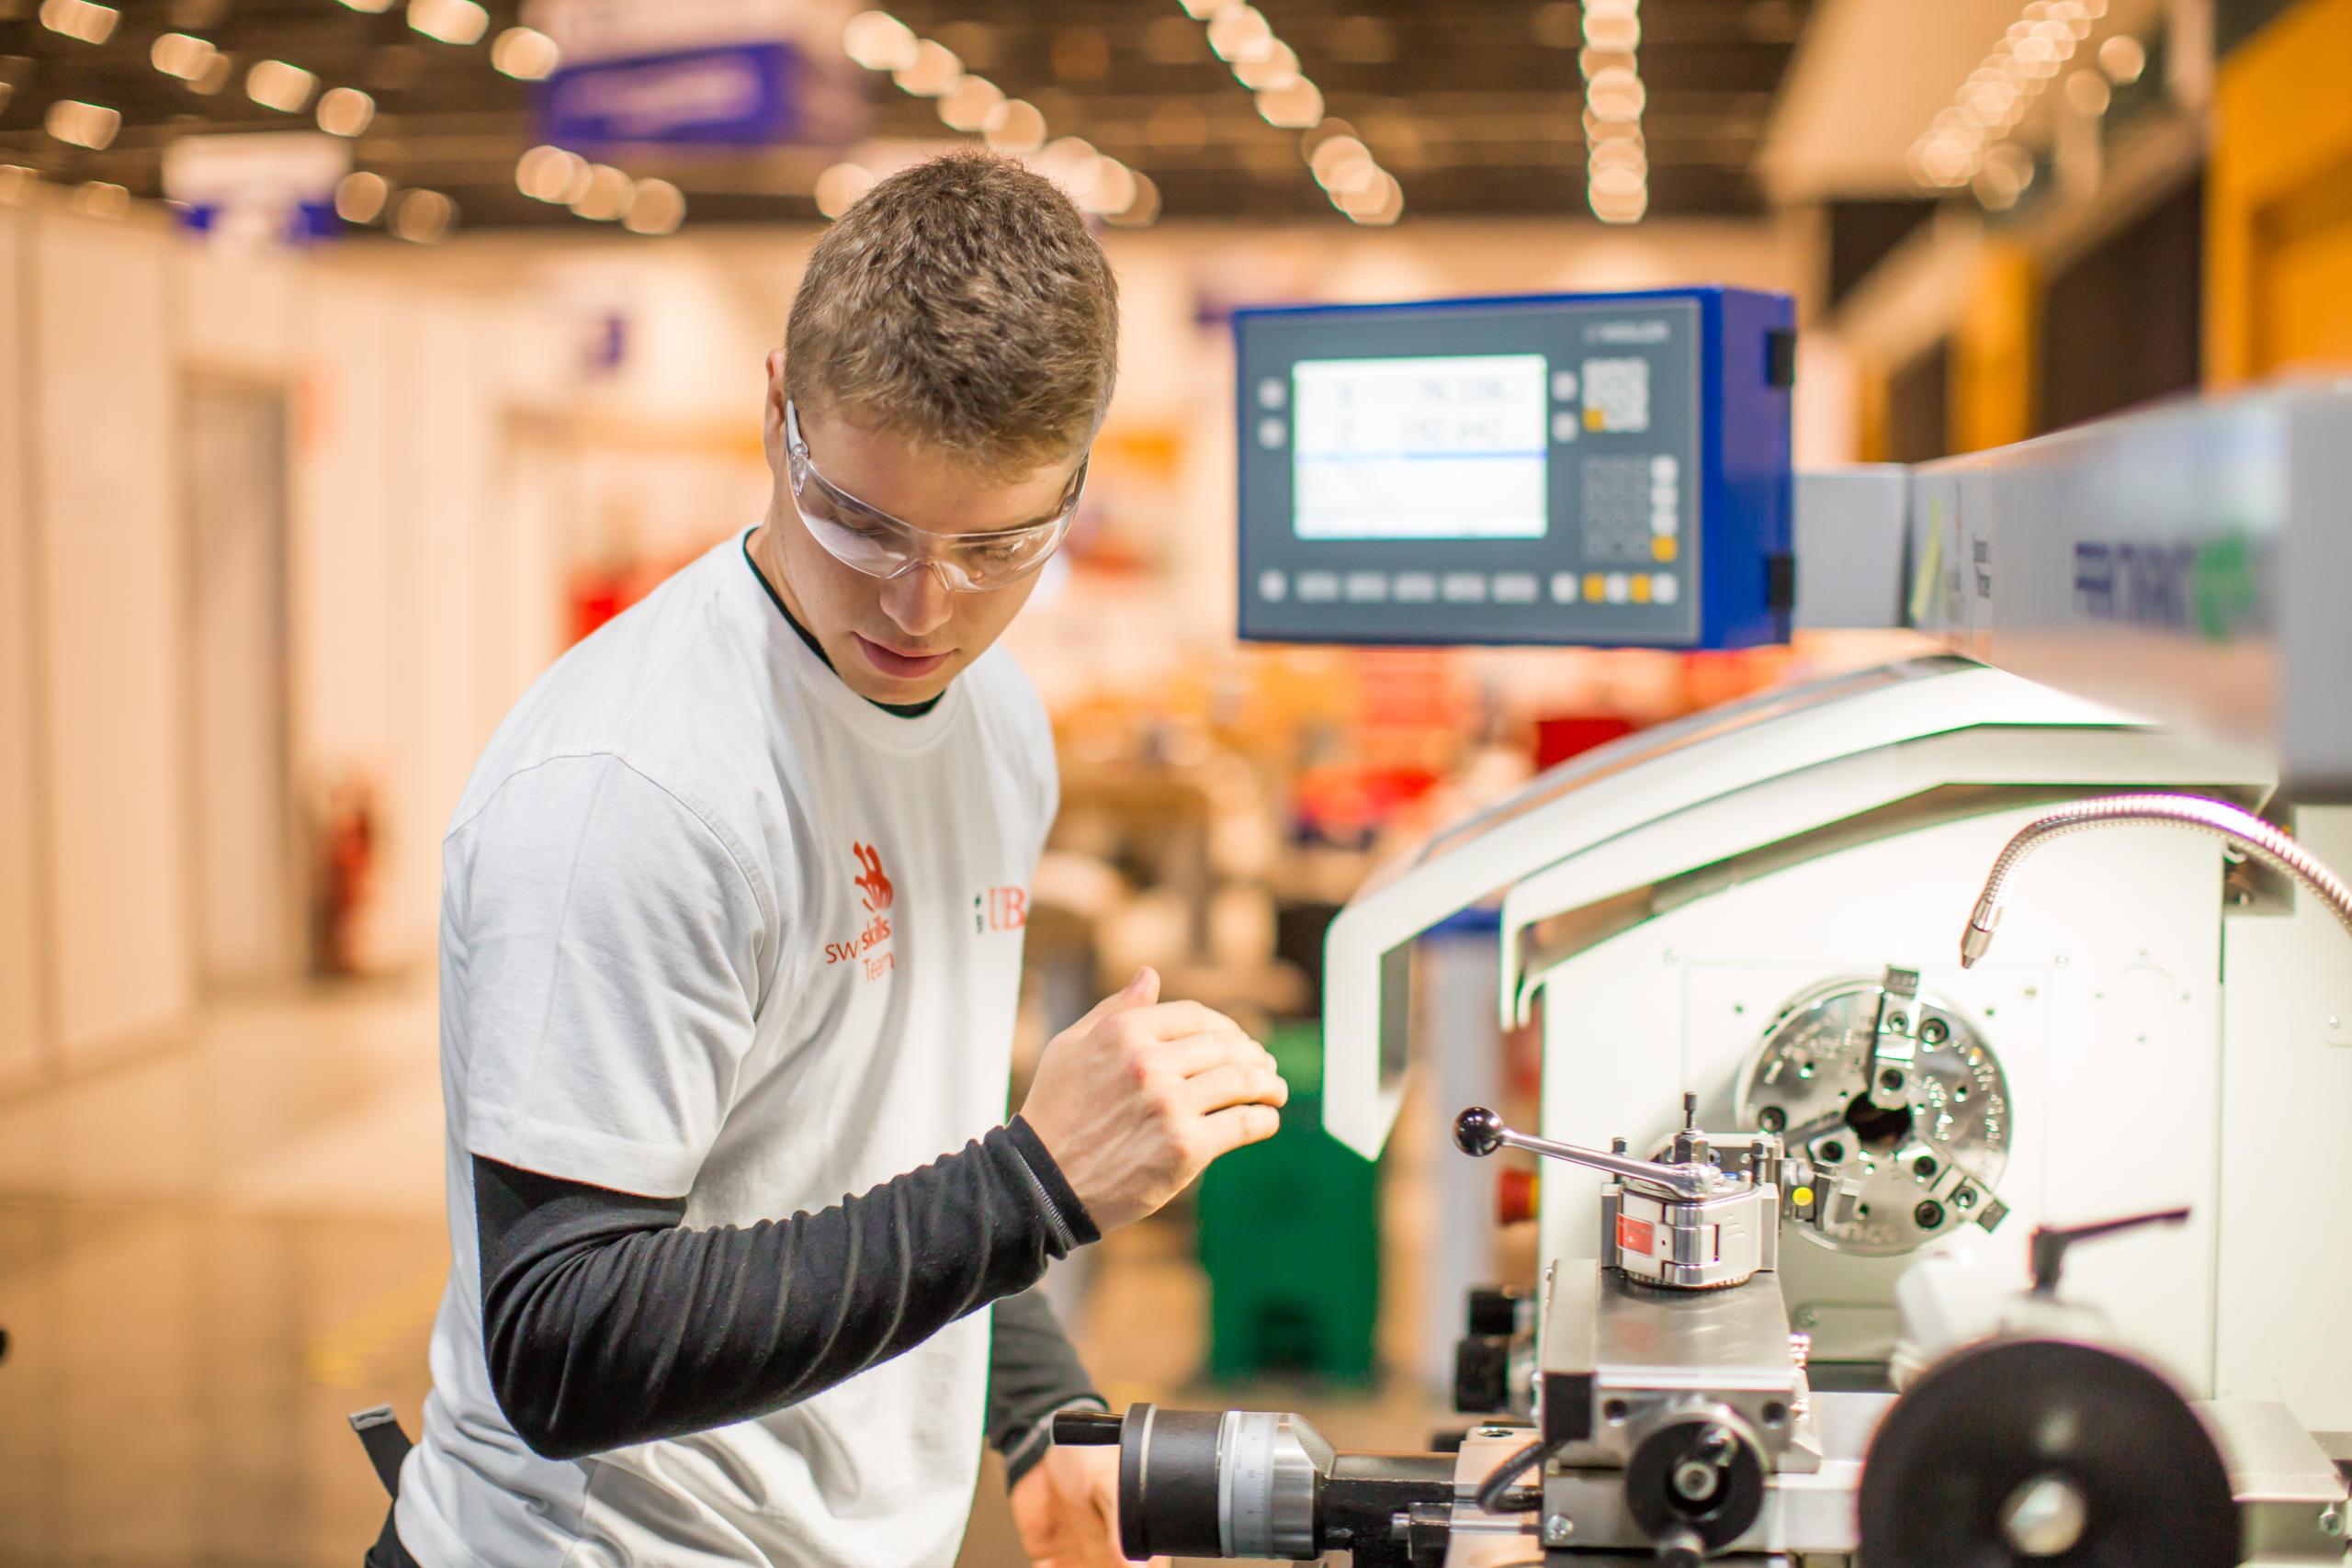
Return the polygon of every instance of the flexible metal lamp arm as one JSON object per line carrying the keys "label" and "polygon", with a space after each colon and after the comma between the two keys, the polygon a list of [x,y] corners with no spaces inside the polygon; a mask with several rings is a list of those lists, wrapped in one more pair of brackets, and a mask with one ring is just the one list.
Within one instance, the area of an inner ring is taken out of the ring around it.
{"label": "flexible metal lamp arm", "polygon": [[2096,828],[2140,823],[2169,824],[2218,836],[2270,868],[2293,878],[2323,902],[2352,935],[2352,889],[2292,838],[2250,813],[2222,802],[2189,795],[2144,794],[2086,799],[2057,809],[2023,827],[1999,852],[1962,935],[1962,966],[1972,967],[1990,946],[2010,879],[2028,854],[2048,840]]}

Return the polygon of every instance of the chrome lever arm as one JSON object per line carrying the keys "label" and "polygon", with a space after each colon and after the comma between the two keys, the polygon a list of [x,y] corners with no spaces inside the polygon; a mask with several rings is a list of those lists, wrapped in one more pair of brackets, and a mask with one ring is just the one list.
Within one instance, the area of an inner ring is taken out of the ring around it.
{"label": "chrome lever arm", "polygon": [[1505,1145],[1600,1170],[1679,1198],[1698,1199],[1713,1197],[1729,1185],[1723,1172],[1712,1164],[1663,1164],[1588,1148],[1521,1134],[1506,1126],[1496,1112],[1479,1106],[1464,1110],[1455,1121],[1455,1143],[1465,1153],[1482,1157]]}

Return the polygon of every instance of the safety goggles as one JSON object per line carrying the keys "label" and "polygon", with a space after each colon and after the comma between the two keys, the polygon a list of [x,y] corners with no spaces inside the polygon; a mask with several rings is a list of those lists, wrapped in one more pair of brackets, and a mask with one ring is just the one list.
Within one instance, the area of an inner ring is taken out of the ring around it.
{"label": "safety goggles", "polygon": [[1005,587],[1037,569],[1061,543],[1079,506],[1088,467],[1082,460],[1051,517],[1018,527],[984,533],[944,534],[919,527],[863,502],[826,479],[812,463],[791,400],[786,403],[787,466],[796,508],[808,532],[833,557],[856,570],[888,581],[922,567],[934,568],[949,590],[969,592]]}

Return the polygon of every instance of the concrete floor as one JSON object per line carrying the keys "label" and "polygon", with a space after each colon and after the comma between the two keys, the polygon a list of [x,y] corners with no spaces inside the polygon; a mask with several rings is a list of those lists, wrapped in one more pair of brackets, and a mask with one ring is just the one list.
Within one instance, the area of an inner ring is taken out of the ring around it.
{"label": "concrete floor", "polygon": [[[345,987],[217,1005],[180,1043],[0,1101],[0,1322],[12,1342],[0,1371],[0,1564],[17,1568],[353,1568],[380,1523],[385,1501],[344,1416],[388,1401],[413,1434],[426,1384],[425,1337],[447,1268],[435,1026],[429,987]],[[1333,1400],[1311,1389],[1190,1387],[1202,1359],[1205,1291],[1181,1220],[1129,1227],[1099,1247],[1075,1337],[1108,1397],[1206,1406],[1234,1404],[1307,1411],[1342,1448],[1419,1448],[1444,1413],[1410,1387]],[[991,1462],[959,1568],[1016,1568],[1023,1562]]]}

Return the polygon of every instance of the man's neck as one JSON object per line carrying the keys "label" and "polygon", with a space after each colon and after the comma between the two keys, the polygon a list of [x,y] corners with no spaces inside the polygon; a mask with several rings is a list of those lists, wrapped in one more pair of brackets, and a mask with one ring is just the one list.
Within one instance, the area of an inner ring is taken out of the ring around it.
{"label": "man's neck", "polygon": [[[751,542],[764,534],[764,527],[744,539],[742,548],[745,561],[780,615],[804,644],[839,680],[839,671],[829,654],[788,601],[781,573],[763,565]],[[904,718],[921,717],[934,710],[944,693],[913,704],[888,704],[868,697],[863,699],[885,712]]]}

